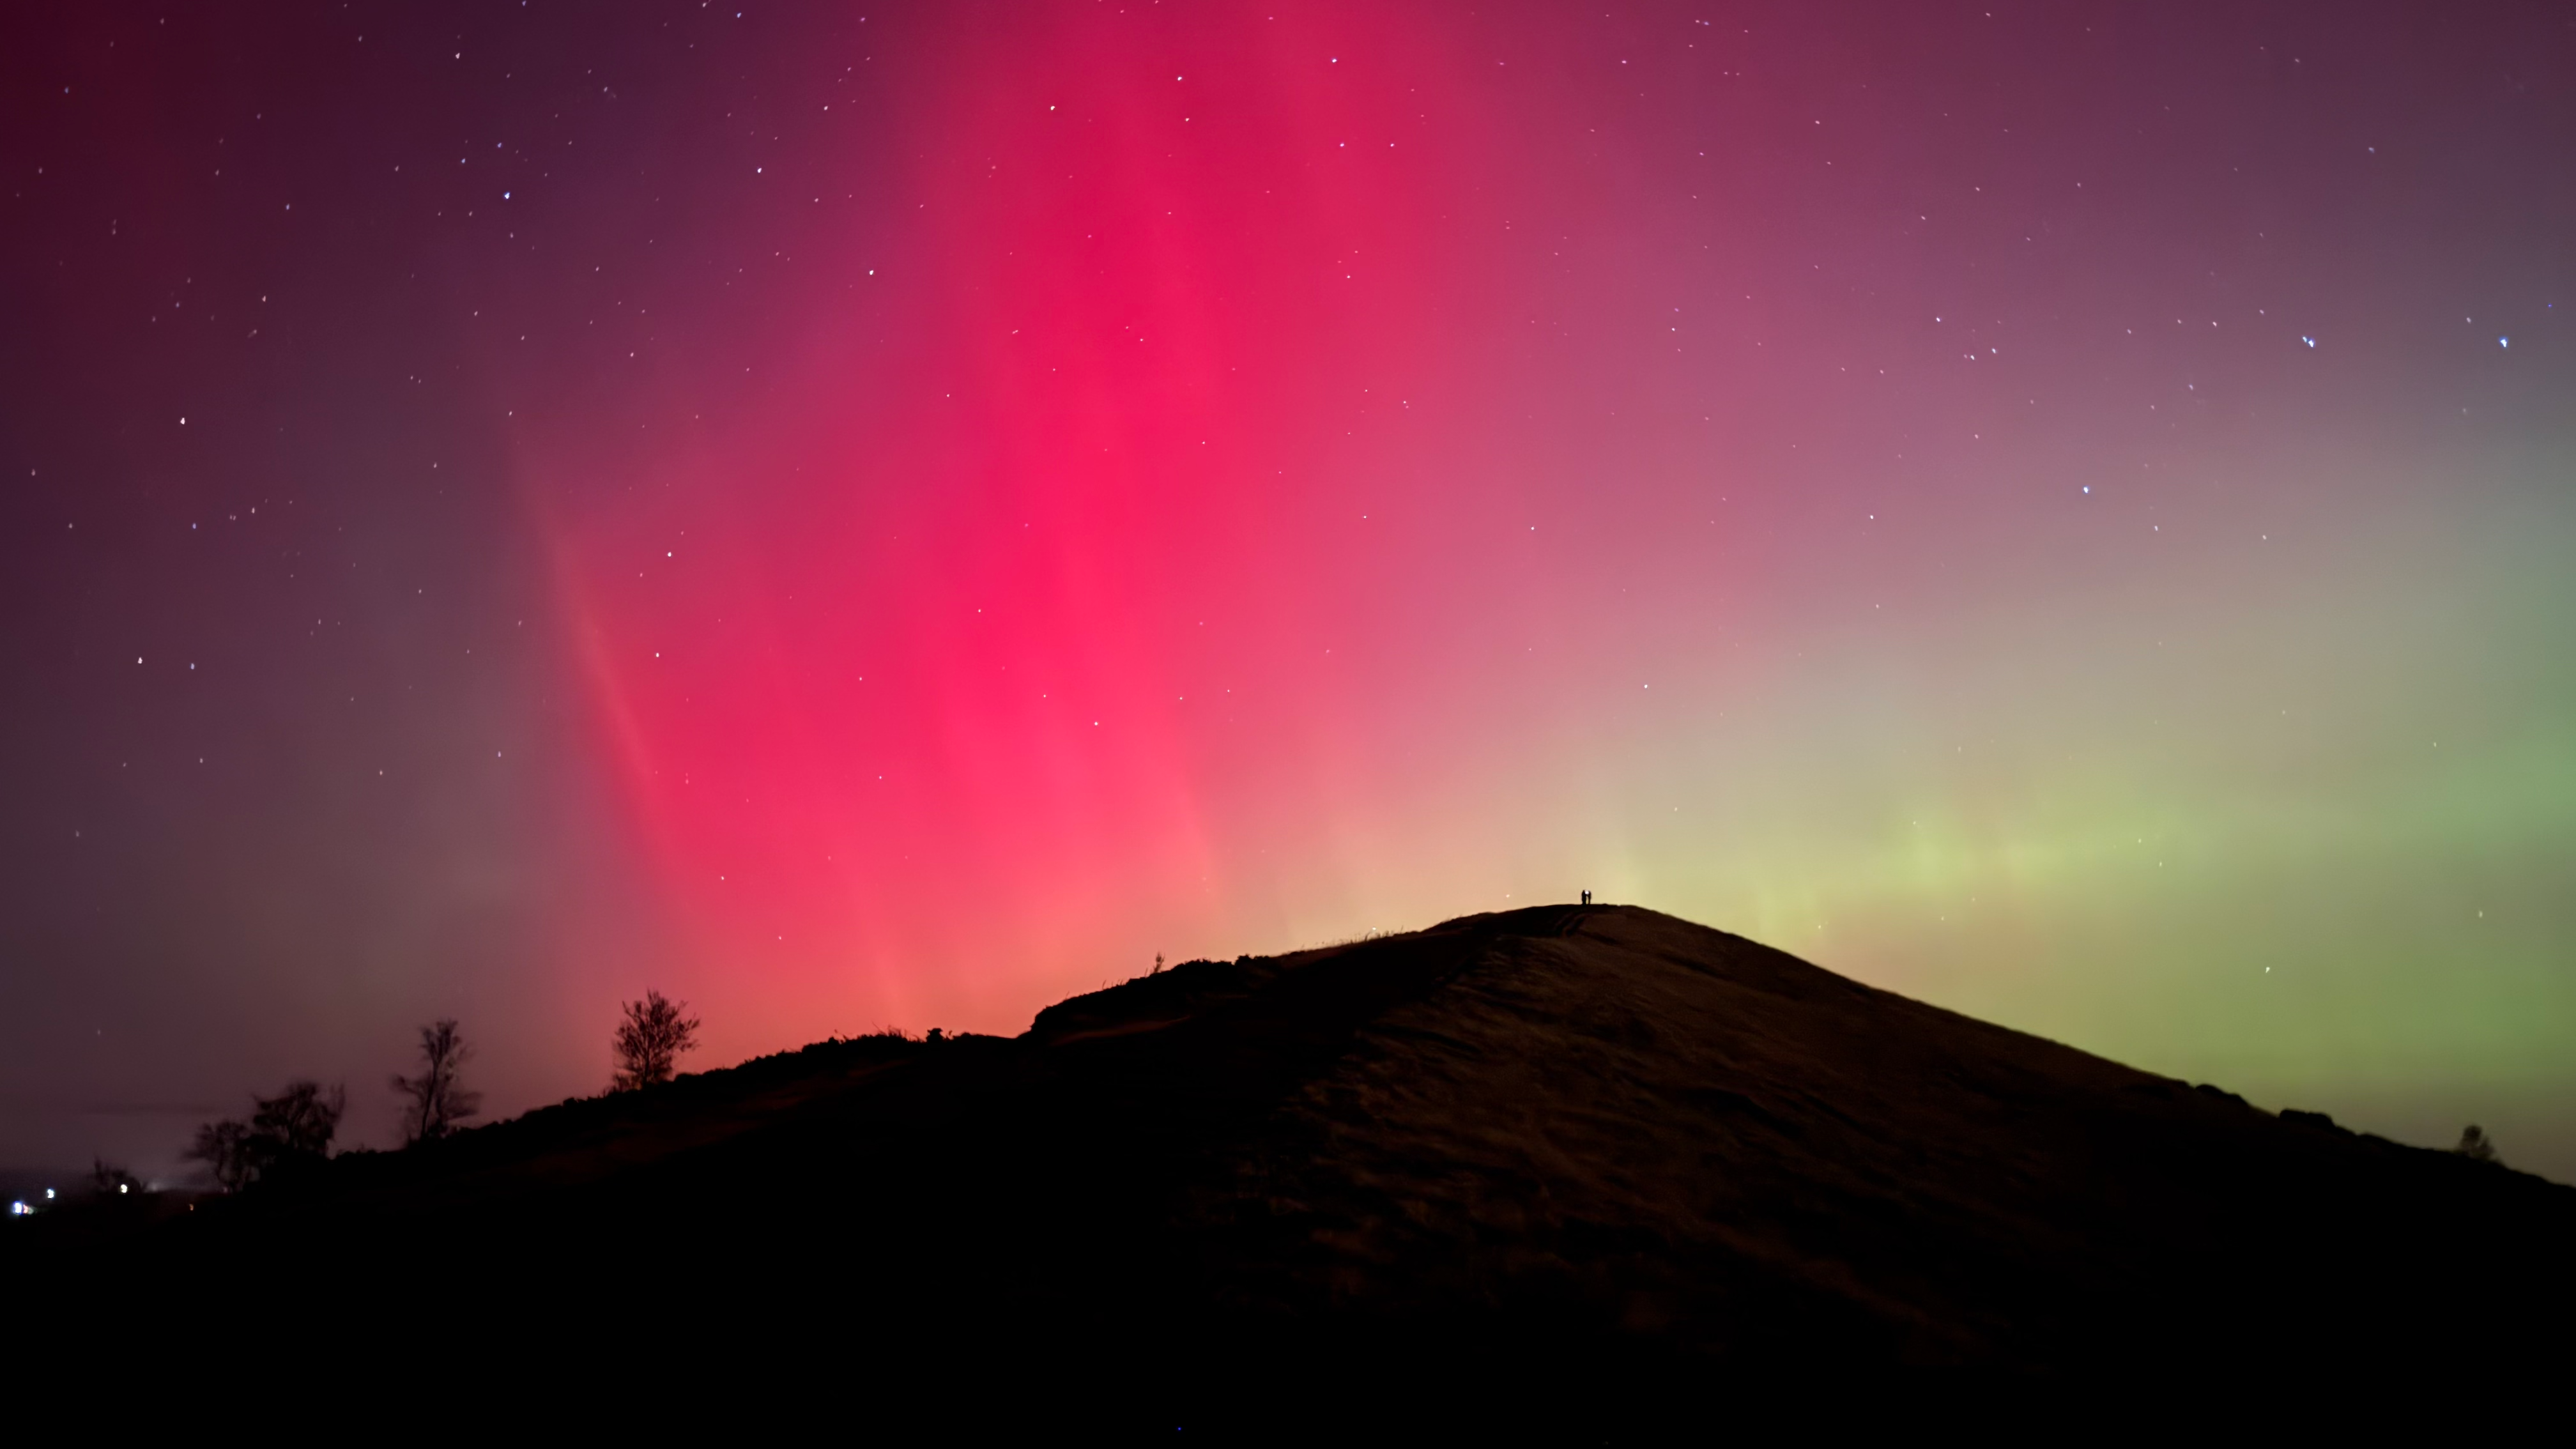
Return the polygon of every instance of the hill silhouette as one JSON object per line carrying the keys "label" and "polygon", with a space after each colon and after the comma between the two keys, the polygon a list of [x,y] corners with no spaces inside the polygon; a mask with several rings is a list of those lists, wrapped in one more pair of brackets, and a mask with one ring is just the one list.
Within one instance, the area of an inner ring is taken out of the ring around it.
{"label": "hill silhouette", "polygon": [[1191,963],[1049,1007],[1024,1036],[834,1041],[640,1092],[566,1103],[402,1153],[346,1155],[299,1179],[130,1231],[13,1233],[8,1272],[22,1294],[217,1305],[265,1323],[436,1322],[527,1363],[626,1351],[862,1370],[891,1382],[1010,1381],[1159,1413],[1180,1403],[1293,1405],[1333,1394],[1471,1395],[1484,1406],[1651,1405],[1714,1381],[1823,1370],[1861,1379],[1964,1371],[2040,1381],[2430,1369],[2562,1353],[2576,1262],[2576,1190],[2496,1166],[2344,1131],[1863,986],[1756,943],[1634,907],[1547,907],[1463,918],[1415,933],[1270,958]]}

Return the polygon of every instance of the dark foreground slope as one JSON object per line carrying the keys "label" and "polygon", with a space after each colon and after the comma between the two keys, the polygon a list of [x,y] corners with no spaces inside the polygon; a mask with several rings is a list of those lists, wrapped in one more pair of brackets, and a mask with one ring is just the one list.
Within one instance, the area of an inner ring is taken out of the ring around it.
{"label": "dark foreground slope", "polygon": [[2069,1379],[2396,1370],[2562,1355],[2576,1270],[2576,1189],[2247,1104],[1865,987],[1750,942],[1636,908],[1541,908],[1283,958],[1192,964],[1050,1008],[1022,1038],[830,1043],[625,1097],[565,1104],[413,1153],[346,1157],[309,1177],[126,1234],[12,1233],[6,1269],[22,1301],[194,1305],[176,1317],[281,1332],[431,1333],[501,1362],[566,1364],[642,1352],[823,1370],[898,1397],[963,1376],[1146,1405],[1390,1387],[1497,1403],[1644,1402],[1727,1377],[1968,1369]]}

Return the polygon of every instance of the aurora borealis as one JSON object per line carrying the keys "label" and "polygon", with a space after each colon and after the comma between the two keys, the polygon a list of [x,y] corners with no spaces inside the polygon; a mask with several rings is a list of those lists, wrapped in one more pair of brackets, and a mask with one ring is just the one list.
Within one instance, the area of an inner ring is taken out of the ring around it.
{"label": "aurora borealis", "polygon": [[2575,26],[2545,7],[2348,5],[620,4],[443,5],[89,6],[34,22],[0,59],[0,475],[0,726],[0,1162],[171,1165],[183,1123],[297,1073],[350,1082],[356,1136],[386,1136],[391,1072],[418,1022],[460,1016],[498,1112],[602,1086],[616,1000],[659,986],[705,1019],[703,1066],[879,1025],[1015,1032],[1052,1000],[1183,957],[1272,951],[1591,889],[1773,943],[1842,973],[2126,1061],[2436,1146],[2479,1120],[2517,1166],[2576,1176],[2576,333]]}

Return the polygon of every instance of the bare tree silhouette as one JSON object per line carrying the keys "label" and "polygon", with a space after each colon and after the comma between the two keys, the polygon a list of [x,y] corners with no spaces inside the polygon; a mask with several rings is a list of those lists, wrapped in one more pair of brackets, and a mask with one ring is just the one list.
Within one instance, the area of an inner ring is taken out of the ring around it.
{"label": "bare tree silhouette", "polygon": [[611,1090],[628,1091],[671,1080],[678,1055],[694,1048],[699,1020],[682,1016],[686,1003],[673,1004],[656,991],[649,990],[644,1001],[622,1003],[624,1018],[612,1039],[617,1066]]}
{"label": "bare tree silhouette", "polygon": [[294,1080],[275,1098],[254,1098],[254,1114],[247,1124],[235,1118],[201,1125],[186,1156],[206,1163],[219,1186],[226,1192],[237,1192],[276,1173],[282,1168],[317,1162],[326,1156],[345,1107],[345,1090],[336,1086],[327,1093],[313,1080]]}
{"label": "bare tree silhouette", "polygon": [[256,1100],[252,1129],[275,1143],[279,1155],[320,1157],[326,1155],[345,1108],[345,1089],[336,1086],[326,1095],[313,1080],[291,1081],[278,1097]]}
{"label": "bare tree silhouette", "polygon": [[110,1163],[101,1158],[94,1157],[91,1173],[91,1195],[102,1200],[129,1196],[144,1191],[143,1183],[122,1165]]}
{"label": "bare tree silhouette", "polygon": [[237,1118],[200,1124],[185,1157],[205,1163],[219,1190],[229,1193],[242,1191],[256,1175],[254,1153],[249,1149],[250,1126]]}
{"label": "bare tree silhouette", "polygon": [[404,1145],[408,1146],[447,1135],[479,1110],[480,1093],[462,1088],[460,1074],[462,1064],[472,1056],[452,1017],[420,1028],[422,1071],[418,1077],[393,1076],[393,1089],[405,1098],[401,1122]]}

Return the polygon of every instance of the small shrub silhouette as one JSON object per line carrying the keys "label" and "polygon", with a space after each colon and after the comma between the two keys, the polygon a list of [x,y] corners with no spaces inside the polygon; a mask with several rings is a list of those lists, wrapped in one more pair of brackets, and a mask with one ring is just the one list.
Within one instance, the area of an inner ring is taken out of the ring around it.
{"label": "small shrub silhouette", "polygon": [[2470,1124],[2465,1127],[2458,1143],[2452,1150],[2457,1154],[2478,1162],[2501,1165],[2501,1159],[2491,1139],[2478,1124]]}

